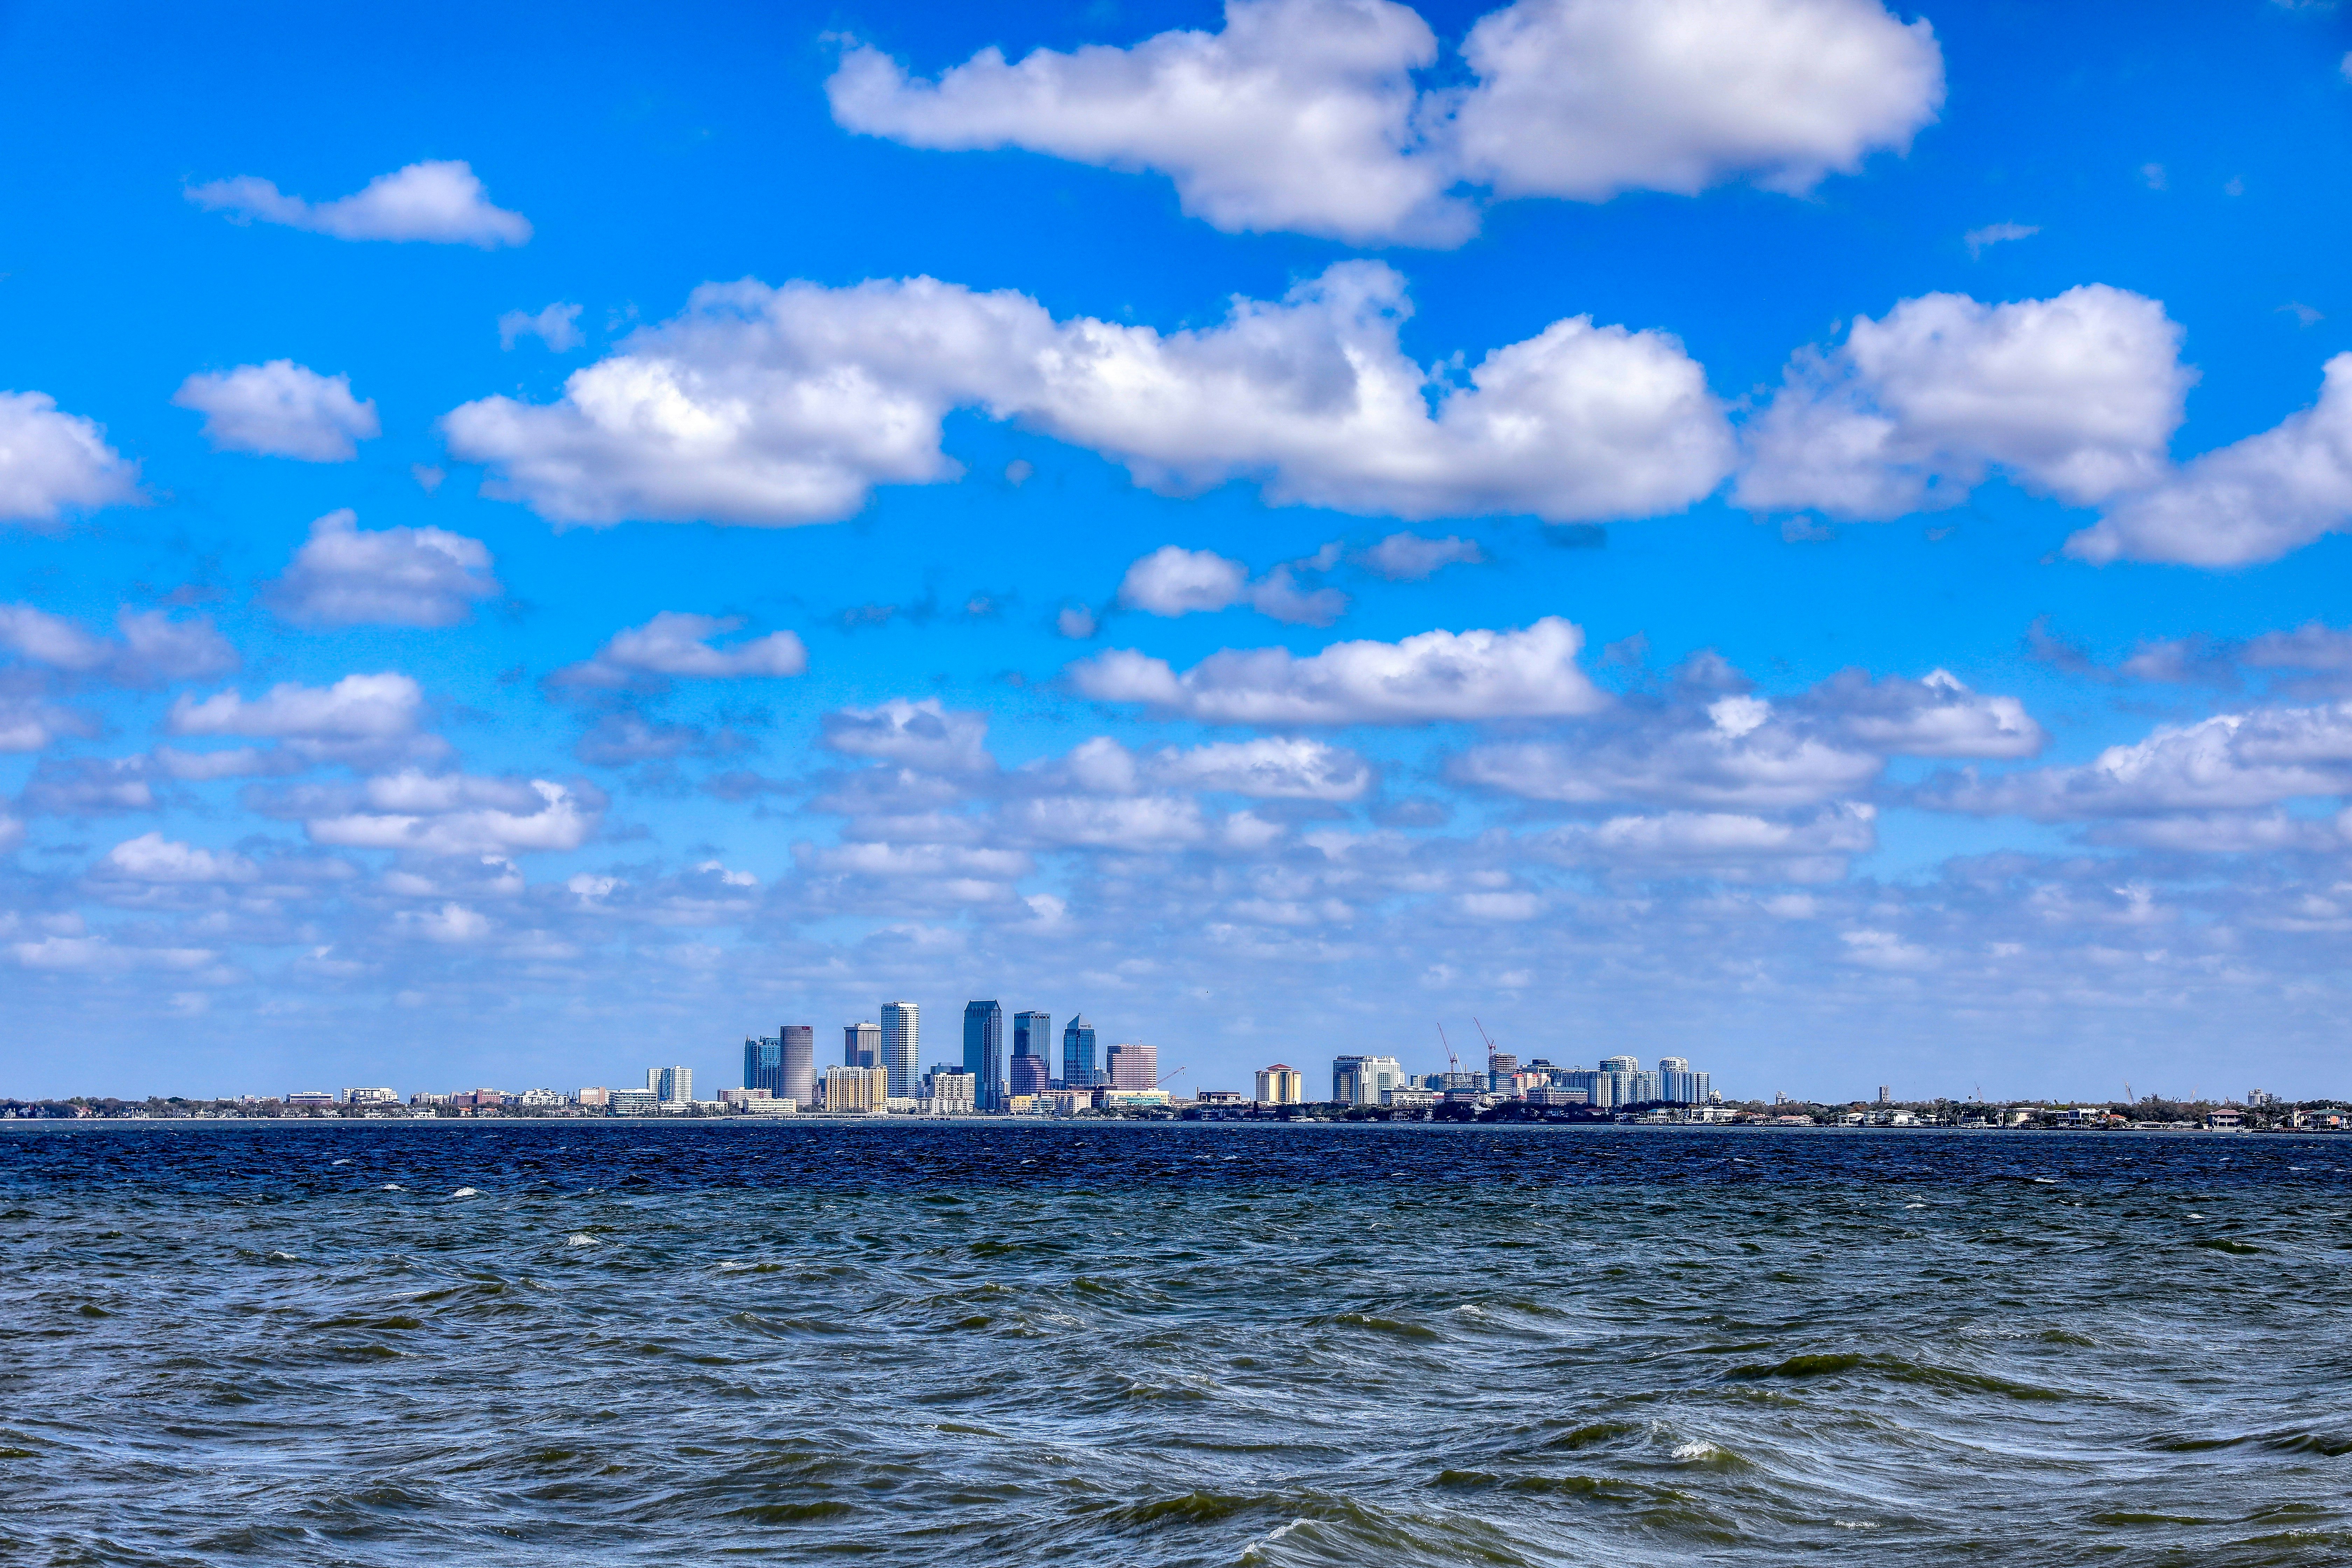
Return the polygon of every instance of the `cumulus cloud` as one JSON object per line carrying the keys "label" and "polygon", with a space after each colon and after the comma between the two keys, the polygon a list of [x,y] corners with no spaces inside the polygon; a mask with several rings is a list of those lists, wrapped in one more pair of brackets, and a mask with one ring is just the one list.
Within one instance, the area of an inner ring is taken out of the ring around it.
{"label": "cumulus cloud", "polygon": [[937,698],[914,701],[896,698],[870,709],[847,709],[824,715],[821,722],[824,744],[844,754],[871,758],[934,774],[971,774],[992,773],[997,765],[986,748],[987,717],[982,713],[948,710]]}
{"label": "cumulus cloud", "polygon": [[345,461],[356,457],[356,441],[378,437],[380,426],[374,404],[353,397],[348,375],[325,376],[283,358],[262,364],[239,366],[228,372],[189,375],[173,397],[173,404],[205,415],[203,433],[214,448],[319,462]]}
{"label": "cumulus cloud", "polygon": [[498,324],[502,349],[510,350],[523,337],[537,337],[551,351],[561,353],[581,346],[586,341],[576,323],[583,308],[580,304],[558,302],[548,305],[535,314],[514,310],[501,314]]}
{"label": "cumulus cloud", "polygon": [[1788,809],[1819,804],[1870,784],[1884,766],[1882,756],[1822,738],[1788,721],[1762,698],[1731,695],[1706,705],[1705,724],[1640,725],[1574,740],[1496,742],[1474,747],[1454,760],[1451,770],[1457,781],[1534,800],[1584,805],[1621,803],[1690,805],[1732,810]]}
{"label": "cumulus cloud", "polygon": [[1847,519],[1881,520],[1958,504],[1996,468],[2028,489],[2076,505],[2095,503],[2158,479],[2194,374],[2178,362],[2182,332],[2156,300],[2103,285],[2086,285],[2050,299],[1990,306],[1956,293],[1903,300],[1881,321],[1859,317],[1834,351],[1806,350],[1791,361],[1785,384],[1744,431],[1748,458],[1735,487],[1734,501],[1751,510],[1815,510]]}
{"label": "cumulus cloud", "polygon": [[474,601],[497,596],[503,588],[490,574],[491,554],[479,541],[431,527],[359,530],[354,511],[342,508],[317,520],[285,575],[273,585],[268,595],[279,615],[304,626],[388,625],[424,627],[448,626],[467,618]]}
{"label": "cumulus cloud", "polygon": [[1461,47],[1474,79],[1464,88],[1420,89],[1412,76],[1437,62],[1437,39],[1416,12],[1386,0],[1228,0],[1223,31],[1171,30],[1129,47],[1035,51],[1013,63],[993,47],[927,82],[871,46],[850,47],[826,87],[836,121],[853,130],[935,150],[1021,147],[1090,164],[1160,172],[1173,178],[1185,211],[1226,230],[1295,230],[1365,244],[1456,245],[1476,230],[1475,209],[1456,187],[1489,185],[1496,195],[1602,200],[1636,187],[1689,194],[1744,175],[1775,189],[1801,191],[1879,148],[1906,149],[1943,100],[1941,54],[1926,22],[1904,26],[1871,0],[1522,0],[1478,21]]}
{"label": "cumulus cloud", "polygon": [[1129,650],[1112,650],[1070,667],[1070,677],[1082,693],[1097,700],[1142,703],[1202,721],[1273,725],[1423,722],[1579,714],[1597,710],[1606,700],[1574,661],[1583,641],[1580,629],[1559,617],[1546,617],[1521,630],[1429,631],[1394,642],[1341,642],[1304,658],[1280,647],[1220,651],[1179,677],[1166,662]]}
{"label": "cumulus cloud", "polygon": [[72,620],[22,604],[0,605],[0,647],[26,661],[73,674],[89,676],[119,685],[150,687],[220,674],[238,668],[239,657],[205,617],[177,622],[163,612],[120,611],[117,636],[110,637],[89,631]]}
{"label": "cumulus cloud", "polygon": [[88,816],[151,810],[157,805],[150,781],[153,766],[145,757],[109,758],[43,759],[37,765],[16,803],[26,812],[45,815]]}
{"label": "cumulus cloud", "polygon": [[1160,616],[1176,616],[1197,611],[1218,611],[1245,602],[1259,612],[1284,623],[1326,626],[1345,612],[1349,600],[1335,588],[1304,589],[1295,581],[1296,569],[1326,570],[1331,562],[1321,557],[1279,565],[1254,583],[1242,563],[1207,551],[1189,551],[1169,544],[1134,562],[1124,575],[1118,593],[1119,603]]}
{"label": "cumulus cloud", "polygon": [[166,838],[161,832],[152,832],[116,845],[96,868],[100,875],[118,879],[157,884],[210,884],[251,881],[258,873],[251,860],[229,851],[212,851]]}
{"label": "cumulus cloud", "polygon": [[2048,737],[2015,697],[1980,695],[1940,668],[1916,681],[1893,676],[1874,679],[1862,670],[1846,670],[1818,686],[1807,700],[1811,710],[1829,716],[1848,738],[1864,747],[1882,753],[1939,758],[2022,758],[2039,754]]}
{"label": "cumulus cloud", "polygon": [[17,753],[42,751],[62,736],[89,736],[99,730],[95,718],[26,698],[0,696],[0,753]]}
{"label": "cumulus cloud", "polygon": [[2068,540],[2067,553],[2096,563],[2128,559],[2216,567],[2243,566],[2271,561],[2352,525],[2352,353],[2328,361],[2318,402],[2268,430],[2209,453],[2163,476],[2160,481],[2115,502],[2097,523]]}
{"label": "cumulus cloud", "polygon": [[278,740],[297,757],[310,761],[341,761],[362,766],[403,754],[446,749],[415,735],[423,707],[423,692],[413,678],[394,673],[348,676],[324,689],[284,682],[249,702],[235,689],[199,700],[186,695],[175,700],[166,718],[167,732],[182,736],[234,736]]}
{"label": "cumulus cloud", "polygon": [[1623,867],[1648,873],[1824,883],[1844,878],[1851,858],[1875,849],[1874,808],[1866,803],[1836,803],[1808,818],[1788,821],[1739,813],[1679,811],[1612,817],[1596,824],[1570,824],[1533,837],[1526,842],[1537,853],[1570,863]]}
{"label": "cumulus cloud", "polygon": [[236,223],[265,222],[353,240],[415,241],[472,245],[484,248],[524,245],[531,236],[531,226],[521,215],[492,205],[482,183],[463,161],[425,161],[378,176],[353,195],[318,205],[282,193],[268,180],[245,175],[188,187],[186,198],[206,210],[226,212]]}
{"label": "cumulus cloud", "polygon": [[52,397],[40,392],[0,392],[0,520],[53,526],[67,513],[138,500],[136,468],[107,445],[101,427],[90,419],[60,412]]}
{"label": "cumulus cloud", "polygon": [[601,819],[601,803],[561,784],[544,780],[516,781],[407,773],[368,780],[362,809],[306,819],[305,830],[315,843],[345,847],[385,849],[427,857],[499,855],[576,849],[594,832]]}
{"label": "cumulus cloud", "polygon": [[2352,794],[2352,703],[2307,707],[2271,707],[2216,715],[2190,724],[2160,727],[2138,743],[2109,747],[2088,764],[2030,770],[1984,780],[1969,773],[1933,780],[1914,796],[1921,805],[1976,815],[2016,815],[2048,821],[2255,809],[2297,798]]}
{"label": "cumulus cloud", "polygon": [[1158,788],[1230,793],[1260,799],[1288,799],[1342,803],[1361,798],[1373,784],[1373,771],[1362,757],[1348,750],[1304,737],[1263,737],[1243,742],[1213,742],[1187,749],[1171,747],[1140,756],[1108,737],[1095,737],[1076,746],[1063,759],[1022,769],[1022,778],[1044,794],[1074,791],[1108,795],[1133,795]]}
{"label": "cumulus cloud", "polygon": [[614,355],[573,374],[552,405],[489,397],[452,410],[442,425],[455,454],[492,467],[491,492],[521,500],[557,522],[603,524],[635,519],[788,525],[850,516],[876,484],[939,482],[961,472],[940,448],[941,420],[960,407],[1017,422],[1124,463],[1140,484],[1175,494],[1253,479],[1270,501],[1416,518],[1519,511],[1555,521],[1584,521],[1677,510],[1711,491],[1730,467],[1729,428],[1698,367],[1673,337],[1569,318],[1462,371],[1436,374],[1403,355],[1397,335],[1409,309],[1402,277],[1379,263],[1342,262],[1275,302],[1237,300],[1223,325],[1172,333],[1082,317],[1056,322],[1030,298],[1008,291],[982,294],[925,278],[840,289],[747,282],[698,288],[681,318],[633,335]]}
{"label": "cumulus cloud", "polygon": [[1210,826],[1195,801],[1182,796],[1152,795],[1120,798],[1092,796],[1045,796],[1010,803],[1003,816],[1009,830],[1043,847],[1140,852],[1184,847],[1202,843],[1210,837]]}
{"label": "cumulus cloud", "polygon": [[618,632],[589,660],[561,669],[551,679],[559,684],[607,688],[618,688],[677,679],[709,679],[793,677],[804,672],[807,662],[804,643],[792,631],[781,631],[719,648],[711,640],[741,626],[740,617],[717,617],[677,612],[660,612],[643,626]]}
{"label": "cumulus cloud", "polygon": [[1377,574],[1390,581],[1423,581],[1453,563],[1479,563],[1486,559],[1475,542],[1454,536],[1432,537],[1400,531],[1386,537],[1357,558]]}

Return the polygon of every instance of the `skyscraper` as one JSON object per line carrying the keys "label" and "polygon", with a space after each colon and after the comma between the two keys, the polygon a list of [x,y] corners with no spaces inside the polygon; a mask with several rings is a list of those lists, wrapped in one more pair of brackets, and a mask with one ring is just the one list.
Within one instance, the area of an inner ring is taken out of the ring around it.
{"label": "skyscraper", "polygon": [[871,1022],[862,1022],[845,1026],[845,1048],[844,1066],[855,1068],[873,1068],[880,1065],[880,1031],[878,1026]]}
{"label": "skyscraper", "polygon": [[1108,1047],[1106,1064],[1108,1085],[1112,1089],[1128,1090],[1150,1089],[1157,1086],[1160,1075],[1157,1066],[1156,1047],[1148,1044],[1118,1043]]}
{"label": "skyscraper", "polygon": [[765,1089],[772,1098],[786,1098],[789,1092],[782,1087],[784,1079],[782,1043],[776,1037],[751,1037],[744,1042],[743,1089]]}
{"label": "skyscraper", "polygon": [[1297,1104],[1303,1100],[1303,1075],[1283,1063],[1257,1071],[1255,1098],[1260,1104]]}
{"label": "skyscraper", "polygon": [[779,1038],[781,1060],[781,1087],[771,1093],[793,1100],[803,1109],[813,1105],[815,1092],[813,1026],[782,1026]]}
{"label": "skyscraper", "polygon": [[881,1066],[887,1069],[890,1097],[914,1098],[919,1086],[919,1005],[913,1002],[886,1002],[881,1009]]}
{"label": "skyscraper", "polygon": [[691,1101],[691,1070],[683,1065],[647,1069],[646,1087],[663,1104]]}
{"label": "skyscraper", "polygon": [[1095,1027],[1084,1020],[1082,1016],[1074,1016],[1063,1033],[1063,1080],[1069,1089],[1093,1088],[1099,1080],[1097,1064],[1097,1038]]}
{"label": "skyscraper", "polygon": [[[1048,1087],[1052,1079],[1050,1015],[1038,1011],[1024,1011],[1014,1015],[1013,1057],[1009,1072],[1011,1092],[1035,1094]],[[1022,1064],[1024,1059],[1034,1059],[1034,1067],[1024,1068]]]}
{"label": "skyscraper", "polygon": [[1002,1110],[1004,1093],[1003,1047],[1003,1012],[998,1001],[969,1001],[964,1011],[963,1069],[975,1079],[975,1102],[979,1110]]}

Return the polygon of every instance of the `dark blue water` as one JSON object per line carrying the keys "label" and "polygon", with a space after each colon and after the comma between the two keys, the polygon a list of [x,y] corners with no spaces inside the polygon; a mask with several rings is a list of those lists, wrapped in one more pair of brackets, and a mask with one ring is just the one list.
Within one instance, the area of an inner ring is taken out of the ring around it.
{"label": "dark blue water", "polygon": [[8,1128],[0,1137],[0,1207],[9,1247],[0,1319],[0,1560],[54,1564],[704,1563],[749,1559],[959,1564],[2341,1563],[2352,1560],[2351,1141],[2100,1134],[1837,1134],[1729,1129],[555,1124]]}

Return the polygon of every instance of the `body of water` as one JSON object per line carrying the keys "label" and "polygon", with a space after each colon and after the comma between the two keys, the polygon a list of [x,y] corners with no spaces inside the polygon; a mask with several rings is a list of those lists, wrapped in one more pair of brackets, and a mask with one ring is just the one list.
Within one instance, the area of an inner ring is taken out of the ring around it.
{"label": "body of water", "polygon": [[882,1564],[1232,1564],[2339,1563],[2350,1561],[2352,1141],[2281,1137],[1811,1132],[1722,1128],[552,1123],[19,1126],[0,1130],[0,1207],[11,1252],[0,1304],[0,1556],[50,1564],[693,1563],[838,1557]]}

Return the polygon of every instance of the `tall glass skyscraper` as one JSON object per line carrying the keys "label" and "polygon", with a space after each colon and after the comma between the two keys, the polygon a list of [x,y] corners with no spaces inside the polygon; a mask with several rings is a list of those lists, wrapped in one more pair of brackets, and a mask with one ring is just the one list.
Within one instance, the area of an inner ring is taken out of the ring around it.
{"label": "tall glass skyscraper", "polygon": [[1066,1027],[1063,1037],[1063,1080],[1069,1089],[1092,1088],[1100,1082],[1097,1066],[1097,1037],[1095,1027],[1084,1020],[1082,1016],[1074,1016]]}
{"label": "tall glass skyscraper", "polygon": [[[1009,1065],[1013,1093],[1042,1091],[1052,1080],[1052,1040],[1049,1013],[1032,1010],[1015,1014],[1013,1023],[1013,1061]],[[1017,1065],[1023,1058],[1034,1058],[1037,1064],[1035,1069],[1024,1069]],[[1035,1086],[1025,1089],[1019,1086],[1025,1079]]]}
{"label": "tall glass skyscraper", "polygon": [[781,1060],[781,1088],[772,1089],[772,1093],[794,1100],[803,1110],[813,1106],[815,1093],[813,1026],[782,1026],[779,1039]]}
{"label": "tall glass skyscraper", "polygon": [[765,1089],[775,1098],[785,1097],[782,1045],[777,1037],[746,1038],[744,1046],[743,1086],[746,1089]]}
{"label": "tall glass skyscraper", "polygon": [[969,1001],[964,1012],[963,1069],[975,1078],[975,1103],[980,1110],[1002,1110],[1003,1099],[1003,1014],[998,1001]]}
{"label": "tall glass skyscraper", "polygon": [[880,1066],[880,1030],[878,1026],[871,1022],[862,1022],[845,1026],[845,1049],[844,1065],[852,1068],[873,1068]]}
{"label": "tall glass skyscraper", "polygon": [[888,1070],[890,1097],[912,1098],[917,1095],[920,1079],[918,1004],[910,1002],[884,1003],[881,1009],[881,1066]]}

